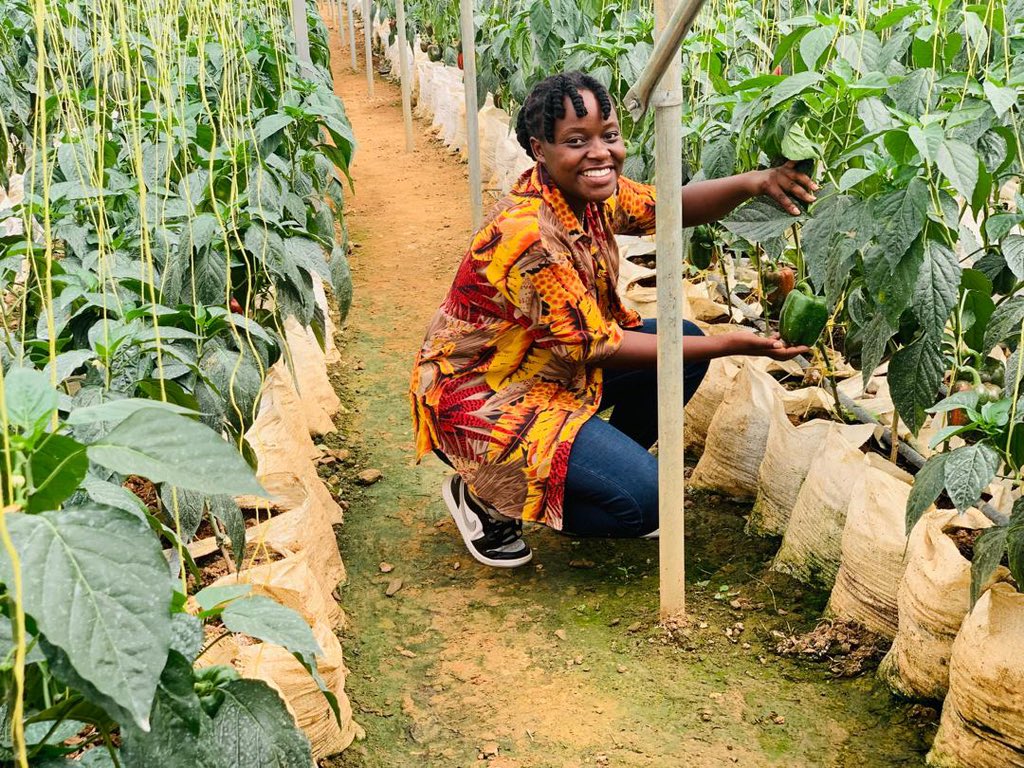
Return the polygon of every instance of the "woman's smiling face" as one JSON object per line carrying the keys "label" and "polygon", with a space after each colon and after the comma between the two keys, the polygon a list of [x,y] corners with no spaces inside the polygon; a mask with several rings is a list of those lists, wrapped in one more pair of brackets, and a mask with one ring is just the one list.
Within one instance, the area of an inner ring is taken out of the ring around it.
{"label": "woman's smiling face", "polygon": [[603,202],[615,194],[626,153],[614,107],[607,118],[602,117],[600,106],[594,94],[588,90],[579,90],[587,113],[578,118],[569,96],[564,98],[565,117],[556,121],[554,127],[554,142],[531,138],[535,157],[543,163],[552,180],[561,191],[576,214],[581,216],[587,204]]}

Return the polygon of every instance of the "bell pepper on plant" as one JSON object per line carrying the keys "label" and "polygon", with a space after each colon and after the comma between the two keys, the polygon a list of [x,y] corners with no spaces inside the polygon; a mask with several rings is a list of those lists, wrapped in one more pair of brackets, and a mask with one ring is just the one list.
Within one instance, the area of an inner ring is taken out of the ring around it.
{"label": "bell pepper on plant", "polygon": [[829,319],[828,305],[825,298],[814,294],[807,283],[803,282],[788,294],[782,308],[780,320],[780,333],[783,340],[790,344],[797,345],[812,346],[817,342]]}
{"label": "bell pepper on plant", "polygon": [[700,270],[706,270],[711,266],[714,250],[714,238],[712,228],[706,224],[695,227],[691,238],[690,257],[690,262],[692,266]]}
{"label": "bell pepper on plant", "polygon": [[[1002,398],[1002,391],[1001,386],[991,381],[984,381],[984,376],[971,366],[962,366],[957,379],[950,388],[950,394],[974,391],[978,396],[977,410],[986,403],[993,402]],[[947,416],[947,423],[951,426],[966,426],[971,420],[965,409],[959,408],[948,411]]]}

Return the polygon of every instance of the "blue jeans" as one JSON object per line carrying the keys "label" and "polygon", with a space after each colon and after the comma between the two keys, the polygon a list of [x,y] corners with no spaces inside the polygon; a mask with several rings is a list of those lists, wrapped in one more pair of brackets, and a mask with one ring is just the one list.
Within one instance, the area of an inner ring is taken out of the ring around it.
{"label": "blue jeans", "polygon": [[[606,370],[601,410],[613,409],[607,422],[596,416],[590,418],[577,434],[569,458],[563,506],[563,533],[583,537],[611,537],[626,538],[642,536],[658,528],[658,459],[647,451],[656,442],[658,429],[657,377],[654,369],[636,370]],[[683,364],[684,400],[689,400],[707,374],[708,362]],[[704,335],[694,324],[684,320],[684,336]],[[656,333],[656,319],[647,319],[641,330],[645,333]]]}

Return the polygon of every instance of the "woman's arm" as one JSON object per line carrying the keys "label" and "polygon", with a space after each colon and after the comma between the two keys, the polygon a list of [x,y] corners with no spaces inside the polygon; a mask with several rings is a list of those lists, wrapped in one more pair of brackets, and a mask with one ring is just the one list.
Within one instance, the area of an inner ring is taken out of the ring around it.
{"label": "woman's arm", "polygon": [[[776,336],[765,338],[744,330],[713,336],[685,336],[684,341],[684,359],[689,362],[704,362],[714,358],[735,355],[766,356],[776,360],[788,360],[811,351],[805,346],[788,346]],[[654,368],[657,364],[657,335],[624,329],[622,343],[616,351],[601,362],[602,366],[612,368]]]}
{"label": "woman's arm", "polygon": [[806,175],[795,170],[796,162],[790,161],[782,165],[766,170],[752,171],[723,178],[692,183],[683,187],[681,197],[685,227],[690,227],[719,220],[750,198],[761,195],[769,195],[785,210],[793,215],[799,215],[800,211],[789,195],[808,203],[815,201],[812,191],[819,187]]}

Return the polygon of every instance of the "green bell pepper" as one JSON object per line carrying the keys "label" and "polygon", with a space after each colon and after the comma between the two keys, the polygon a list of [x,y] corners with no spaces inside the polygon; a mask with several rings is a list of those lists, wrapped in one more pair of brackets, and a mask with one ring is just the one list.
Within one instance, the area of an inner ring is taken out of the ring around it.
{"label": "green bell pepper", "polygon": [[828,322],[829,314],[826,298],[814,295],[807,283],[801,283],[787,295],[780,315],[780,333],[783,340],[789,344],[795,345],[814,346]]}

